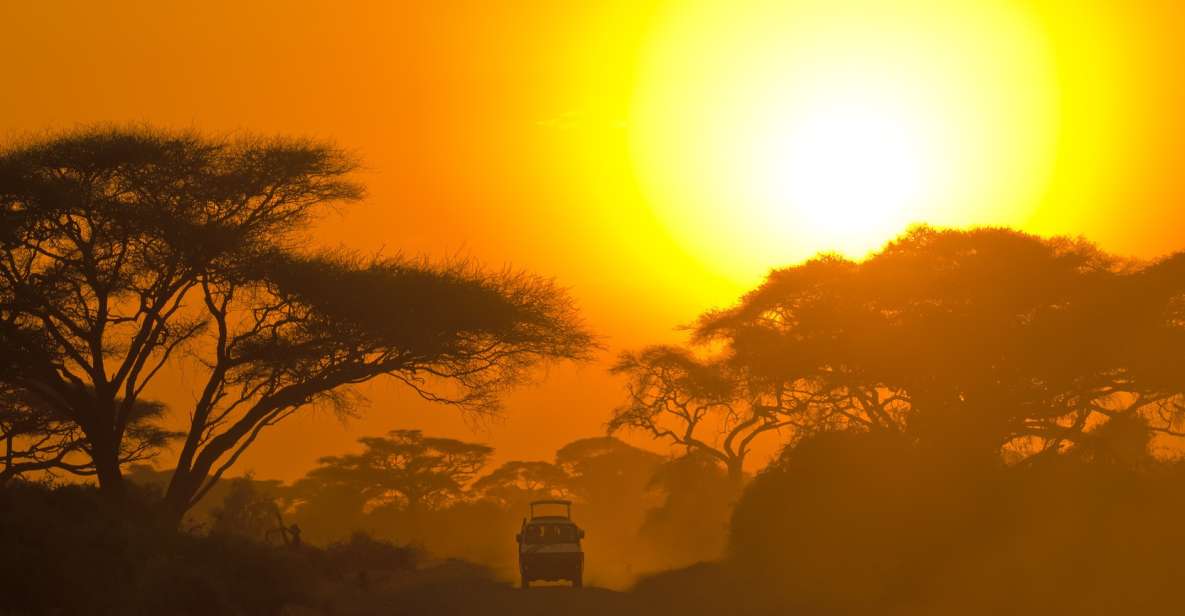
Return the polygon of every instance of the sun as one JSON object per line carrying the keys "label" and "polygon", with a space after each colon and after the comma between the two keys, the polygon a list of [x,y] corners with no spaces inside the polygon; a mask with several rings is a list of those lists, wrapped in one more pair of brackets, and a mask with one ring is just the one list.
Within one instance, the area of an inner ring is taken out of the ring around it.
{"label": "sun", "polygon": [[849,3],[814,1],[719,1],[675,4],[659,18],[639,70],[630,125],[633,161],[646,196],[659,219],[686,250],[735,278],[752,277],[771,267],[827,250],[861,257],[912,224],[1018,224],[1039,201],[1054,165],[1058,126],[1058,82],[1052,54],[1038,20],[1003,2],[932,3],[878,0]]}
{"label": "sun", "polygon": [[942,164],[933,151],[923,118],[915,117],[907,106],[885,98],[873,99],[861,95],[860,88],[840,88],[833,91],[820,91],[814,100],[785,116],[770,115],[765,133],[752,140],[752,175],[746,179],[757,214],[778,229],[798,224],[835,238],[849,234],[866,236],[907,223],[911,205],[925,201],[927,190],[939,184]]}

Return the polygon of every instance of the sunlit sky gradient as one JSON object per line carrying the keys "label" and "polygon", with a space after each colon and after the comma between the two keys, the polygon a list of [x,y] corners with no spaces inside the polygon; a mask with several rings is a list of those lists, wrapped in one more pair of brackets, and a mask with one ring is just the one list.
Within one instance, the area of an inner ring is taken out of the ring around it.
{"label": "sunlit sky gradient", "polygon": [[[1161,2],[991,2],[706,0],[701,2],[517,2],[0,2],[0,136],[7,138],[94,122],[139,122],[216,132],[282,133],[332,139],[365,159],[369,200],[319,223],[314,238],[325,245],[478,260],[496,269],[509,264],[555,277],[570,288],[612,353],[641,344],[679,340],[675,327],[710,307],[729,303],[771,267],[829,249],[859,256],[917,220],[953,225],[1006,224],[1045,234],[1082,234],[1119,253],[1147,257],[1182,248],[1182,164],[1185,160],[1185,8]],[[263,477],[294,478],[321,456],[341,452],[358,436],[406,426],[494,444],[500,458],[549,458],[559,445],[599,432],[622,391],[600,364],[554,367],[541,384],[509,396],[505,417],[476,429],[450,409],[428,407],[388,383],[366,388],[375,402],[366,417],[343,426],[326,413],[289,421],[265,435],[239,466]],[[186,374],[175,374],[154,395],[182,403]]]}

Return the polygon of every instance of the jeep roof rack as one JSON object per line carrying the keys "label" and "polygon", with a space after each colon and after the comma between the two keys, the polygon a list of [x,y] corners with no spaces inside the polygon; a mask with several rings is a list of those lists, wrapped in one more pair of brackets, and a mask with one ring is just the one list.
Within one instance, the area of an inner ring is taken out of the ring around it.
{"label": "jeep roof rack", "polygon": [[558,505],[566,508],[566,513],[563,517],[571,520],[571,509],[572,501],[568,500],[547,499],[534,501],[529,503],[530,515],[531,519],[535,519],[537,517],[559,517],[557,516],[535,516],[535,507],[545,505]]}

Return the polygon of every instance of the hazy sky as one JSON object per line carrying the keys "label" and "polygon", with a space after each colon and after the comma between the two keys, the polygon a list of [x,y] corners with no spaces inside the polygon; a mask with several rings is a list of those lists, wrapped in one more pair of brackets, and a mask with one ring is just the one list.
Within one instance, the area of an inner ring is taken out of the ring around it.
{"label": "hazy sky", "polygon": [[[605,372],[606,359],[626,347],[680,339],[674,327],[752,287],[766,268],[830,248],[857,256],[919,218],[945,224],[1012,224],[1039,233],[1082,234],[1119,253],[1147,258],[1185,246],[1179,237],[1185,134],[1185,11],[1169,2],[969,2],[956,9],[912,1],[822,2],[567,2],[520,0],[513,2],[0,2],[0,137],[9,138],[96,122],[138,122],[215,132],[280,133],[330,139],[363,157],[369,199],[319,223],[316,241],[367,251],[475,259],[493,268],[518,267],[555,277],[572,291],[609,350],[600,363],[553,368],[540,384],[509,396],[504,417],[476,430],[452,409],[430,407],[387,383],[366,388],[374,403],[365,416],[344,426],[323,413],[292,419],[263,436],[238,467],[265,477],[294,478],[321,456],[344,451],[357,436],[405,427],[492,443],[500,458],[546,458],[571,439],[599,434],[622,389]],[[185,374],[175,374],[154,395],[184,402]],[[806,160],[810,177],[792,176],[781,163]],[[804,192],[815,181],[835,173],[834,181]]]}

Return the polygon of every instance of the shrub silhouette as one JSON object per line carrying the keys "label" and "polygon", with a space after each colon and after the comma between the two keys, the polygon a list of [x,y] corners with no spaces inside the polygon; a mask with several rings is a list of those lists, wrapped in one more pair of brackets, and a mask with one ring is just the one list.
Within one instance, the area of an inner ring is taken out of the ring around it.
{"label": "shrub silhouette", "polygon": [[723,555],[730,513],[739,493],[739,489],[728,475],[726,468],[715,458],[701,451],[693,450],[688,454],[663,464],[656,472],[649,485],[652,491],[660,492],[664,499],[662,504],[649,510],[639,530],[639,536],[655,553],[657,562],[669,566],[677,566],[718,559]]}
{"label": "shrub silhouette", "polygon": [[347,541],[334,542],[325,548],[325,554],[330,563],[343,573],[360,570],[381,570],[394,571],[412,569],[423,557],[422,553],[413,547],[399,546],[387,541],[376,539],[363,532],[354,532]]}
{"label": "shrub silhouette", "polygon": [[117,507],[99,496],[94,486],[49,487],[17,481],[0,490],[0,539],[5,545],[5,558],[0,560],[0,578],[5,579],[4,608],[19,613],[156,614],[276,614],[284,604],[306,602],[315,572],[300,555],[227,536],[194,536],[159,524],[151,497],[132,487],[127,504]]}
{"label": "shrub silhouette", "polygon": [[817,435],[789,448],[747,488],[732,517],[728,563],[734,575],[757,588],[758,605],[783,609],[864,614],[1149,613],[1170,608],[1173,587],[1185,569],[1177,555],[1185,546],[1185,531],[1174,520],[1185,514],[1185,470],[1179,462],[1124,461],[1109,457],[1047,456],[1022,465],[951,466],[909,441],[891,433],[840,432]]}

